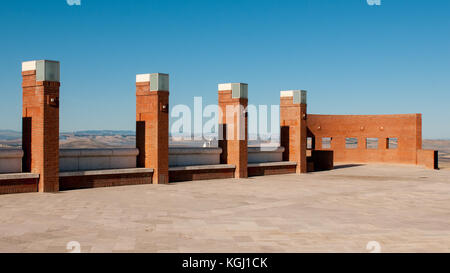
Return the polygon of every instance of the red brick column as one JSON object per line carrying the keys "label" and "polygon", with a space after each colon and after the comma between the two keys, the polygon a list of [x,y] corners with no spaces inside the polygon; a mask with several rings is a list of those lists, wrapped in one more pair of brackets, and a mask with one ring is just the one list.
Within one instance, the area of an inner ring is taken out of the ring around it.
{"label": "red brick column", "polygon": [[414,140],[414,144],[416,148],[416,161],[417,163],[418,153],[420,152],[418,151],[423,149],[422,130],[422,114],[417,114],[415,115],[416,123],[416,132]]}
{"label": "red brick column", "polygon": [[169,75],[156,73],[157,74],[145,74],[137,75],[136,80],[136,143],[139,150],[139,155],[137,159],[137,167],[150,168],[154,169],[153,180],[153,184],[167,184],[169,181],[168,177],[169,129]]}
{"label": "red brick column", "polygon": [[307,143],[307,126],[306,122],[307,116],[306,91],[298,90],[294,90],[292,91],[282,91],[280,97],[280,109],[281,141],[281,146],[285,146],[285,151],[283,155],[283,161],[297,162],[297,173],[307,173],[307,161],[306,157]]}
{"label": "red brick column", "polygon": [[248,104],[248,85],[241,83],[232,83],[230,84],[220,84],[218,93],[219,111],[220,115],[219,118],[220,136],[219,145],[223,150],[221,157],[221,164],[232,164],[236,166],[235,173],[235,178],[248,178],[248,172],[247,168],[248,160],[248,127],[247,129],[248,118],[246,113],[246,109]]}
{"label": "red brick column", "polygon": [[59,106],[60,66],[59,62],[42,60],[26,62],[22,63],[23,91],[23,120],[22,137],[24,154],[23,161],[23,168],[24,172],[30,172],[40,174],[38,188],[39,192],[59,192]]}

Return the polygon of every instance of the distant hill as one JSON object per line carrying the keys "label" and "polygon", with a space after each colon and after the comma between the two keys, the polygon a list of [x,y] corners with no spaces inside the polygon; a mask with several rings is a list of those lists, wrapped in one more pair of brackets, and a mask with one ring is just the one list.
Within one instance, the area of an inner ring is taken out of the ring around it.
{"label": "distant hill", "polygon": [[[122,130],[87,130],[85,131],[63,132],[60,133],[60,135],[64,135],[85,136],[118,136],[116,135],[125,136],[135,136],[135,132],[134,131]],[[12,130],[1,130],[0,128],[0,140],[9,140],[18,139],[22,137],[21,132]]]}
{"label": "distant hill", "polygon": [[[60,133],[60,148],[131,148],[136,146],[135,132],[127,130],[84,130],[86,131],[64,132]],[[450,140],[423,140],[423,145],[424,149],[428,149],[439,150],[440,166],[450,168]],[[0,130],[0,148],[21,148],[21,132],[11,130]],[[174,147],[203,147],[205,141],[201,140],[202,141],[183,140],[175,136],[170,138],[170,145]],[[259,145],[260,141],[249,141],[249,146]],[[212,147],[217,146],[217,140],[213,140],[211,143]]]}
{"label": "distant hill", "polygon": [[[127,130],[85,130],[87,131],[63,132],[60,133],[60,146],[64,148],[96,148],[119,147],[135,147],[135,132]],[[0,148],[16,148],[21,146],[22,136],[21,132],[10,130],[0,130]]]}
{"label": "distant hill", "polygon": [[0,140],[9,140],[20,139],[22,136],[21,132],[19,132],[11,130],[0,130]]}
{"label": "distant hill", "polygon": [[128,148],[135,147],[135,131],[115,130],[88,130],[84,131],[79,131],[68,133],[60,133],[60,146],[63,148],[103,148],[126,147]]}
{"label": "distant hill", "polygon": [[119,130],[87,130],[85,131],[78,131],[67,133],[61,133],[64,134],[72,134],[79,137],[86,136],[119,136],[117,135],[124,136],[135,136],[135,132],[133,131]]}

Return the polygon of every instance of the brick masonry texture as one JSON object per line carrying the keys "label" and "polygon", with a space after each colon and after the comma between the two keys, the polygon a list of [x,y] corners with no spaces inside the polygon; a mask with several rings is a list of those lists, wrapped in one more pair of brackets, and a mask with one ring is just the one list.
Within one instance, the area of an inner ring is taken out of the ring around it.
{"label": "brick masonry texture", "polygon": [[306,137],[307,133],[306,126],[306,114],[307,108],[306,104],[293,104],[293,97],[282,97],[280,100],[280,112],[281,138],[280,136],[281,146],[285,147],[285,151],[283,155],[283,161],[297,162],[297,173],[307,173],[307,161],[306,154],[307,146]]}
{"label": "brick masonry texture", "polygon": [[294,165],[290,166],[275,166],[255,167],[249,167],[248,170],[248,176],[250,177],[259,176],[272,175],[276,175],[287,174],[296,173],[296,168],[298,168]]}
{"label": "brick masonry texture", "polygon": [[[431,169],[439,169],[437,151],[422,150],[422,114],[388,115],[307,115],[307,104],[294,104],[293,97],[281,96],[280,103],[281,146],[285,148],[282,160],[298,163],[290,166],[280,166],[248,167],[248,118],[246,113],[241,117],[239,111],[247,108],[248,98],[233,98],[231,90],[219,90],[218,95],[220,132],[223,140],[219,140],[219,146],[223,151],[220,158],[221,164],[231,164],[237,168],[224,169],[169,171],[169,120],[168,116],[169,90],[150,91],[151,82],[136,82],[136,147],[140,150],[136,160],[137,167],[154,169],[154,173],[59,177],[59,110],[60,82],[36,82],[36,71],[22,71],[23,106],[22,119],[23,171],[39,174],[40,179],[3,180],[0,184],[0,194],[30,192],[57,192],[61,190],[141,184],[165,184],[172,182],[229,178],[245,178],[252,176],[292,173],[304,173],[311,171],[332,170],[335,163],[378,163],[418,165]],[[307,156],[307,137],[312,139],[313,146],[311,156]],[[352,148],[346,147],[346,138],[357,139],[357,144]],[[377,139],[377,148],[368,148],[368,139]],[[398,139],[397,148],[389,147],[389,139]],[[322,138],[331,138],[330,147],[323,147]],[[241,124],[244,129],[244,136],[240,137],[238,132]],[[230,107],[235,110],[227,113]]]}
{"label": "brick masonry texture", "polygon": [[221,169],[199,170],[191,170],[173,171],[169,171],[169,178],[170,182],[180,182],[187,181],[204,180],[219,179],[234,178],[235,171],[234,167],[229,169]]}
{"label": "brick masonry texture", "polygon": [[23,91],[23,128],[24,164],[23,168],[25,172],[39,173],[40,176],[38,188],[39,192],[57,192],[59,189],[59,93],[60,82],[36,82],[36,71],[27,71],[22,73],[23,81],[22,85]]}
{"label": "brick masonry texture", "polygon": [[169,102],[169,91],[150,91],[150,82],[144,82],[140,83],[136,83],[136,145],[140,152],[137,161],[137,167],[154,168],[153,183],[158,184],[165,184],[169,182],[168,176],[169,154],[168,156],[169,144],[169,125],[168,112],[163,111],[163,106],[168,106]]}
{"label": "brick masonry texture", "polygon": [[39,180],[37,178],[33,179],[18,179],[4,180],[0,181],[0,194],[6,194],[21,193],[38,192],[38,184]]}
{"label": "brick masonry texture", "polygon": [[429,169],[439,169],[438,158],[438,151],[428,150],[418,150],[417,153],[417,165],[423,166]]}
{"label": "brick masonry texture", "polygon": [[[234,107],[234,109],[240,109],[239,106],[246,110],[248,103],[248,99],[242,98],[232,98],[232,93],[231,89],[226,91],[219,91],[218,94],[219,118],[219,127],[221,131],[222,140],[219,140],[219,146],[223,151],[221,155],[221,164],[230,164],[236,166],[235,173],[235,178],[244,178],[248,177],[247,169],[248,159],[248,140],[247,136],[248,132],[248,118],[246,114],[241,121],[240,116],[237,110],[233,112],[226,112],[230,107]],[[240,122],[244,122],[245,134],[244,139],[239,139]]]}
{"label": "brick masonry texture", "polygon": [[[422,148],[422,118],[421,114],[406,114],[402,115],[308,115],[308,127],[309,135],[315,138],[315,145],[317,150],[322,150],[322,138],[332,138],[330,150],[334,150],[334,161],[340,163],[375,163],[418,164],[418,153]],[[378,138],[378,148],[374,149],[367,149],[366,144],[367,138]],[[433,161],[434,157],[434,151],[428,153],[424,153],[419,162]],[[346,148],[346,138],[357,138],[357,146],[354,148]],[[398,138],[397,148],[393,149],[388,149],[388,138]],[[426,166],[432,166],[433,164],[427,162]]]}
{"label": "brick masonry texture", "polygon": [[104,175],[82,176],[61,177],[59,181],[60,185],[60,190],[64,191],[65,190],[83,189],[90,188],[109,187],[118,186],[135,185],[148,184],[152,184],[152,173],[138,173],[134,174],[124,174]]}

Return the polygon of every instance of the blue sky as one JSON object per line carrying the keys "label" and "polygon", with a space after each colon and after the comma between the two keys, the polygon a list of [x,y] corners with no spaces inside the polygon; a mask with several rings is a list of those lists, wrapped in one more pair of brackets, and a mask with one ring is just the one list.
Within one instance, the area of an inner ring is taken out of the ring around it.
{"label": "blue sky", "polygon": [[309,112],[319,114],[370,114],[423,113],[424,138],[450,138],[450,74],[450,0],[382,0],[382,6],[369,6],[365,0],[225,1],[194,1],[82,0],[81,6],[69,6],[65,0],[16,0],[2,2],[0,12],[0,129],[21,130],[21,62],[27,60],[48,59],[61,61],[61,131],[93,129],[112,129],[135,130],[135,74],[161,72],[171,74],[171,105],[182,104],[193,105],[193,96],[202,96],[205,103],[217,103],[217,84],[227,82],[245,82],[249,84],[250,104],[279,104],[279,90],[294,89],[308,89]]}

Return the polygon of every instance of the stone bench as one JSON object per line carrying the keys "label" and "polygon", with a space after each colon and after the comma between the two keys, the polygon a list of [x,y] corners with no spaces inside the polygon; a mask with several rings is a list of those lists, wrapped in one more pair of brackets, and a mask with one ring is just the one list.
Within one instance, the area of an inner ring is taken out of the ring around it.
{"label": "stone bench", "polygon": [[235,165],[220,164],[216,164],[212,165],[195,165],[191,166],[171,167],[169,169],[169,182],[176,182],[189,181],[200,180],[219,179],[234,178]]}
{"label": "stone bench", "polygon": [[60,184],[60,190],[69,190],[89,188],[106,187],[147,184],[152,184],[153,169],[143,168],[133,168],[129,169],[120,169],[98,170],[87,171],[65,172],[60,173],[59,186]]}
{"label": "stone bench", "polygon": [[0,174],[0,194],[24,193],[33,192],[37,192],[38,190],[39,174],[27,173],[10,173],[8,174]]}

